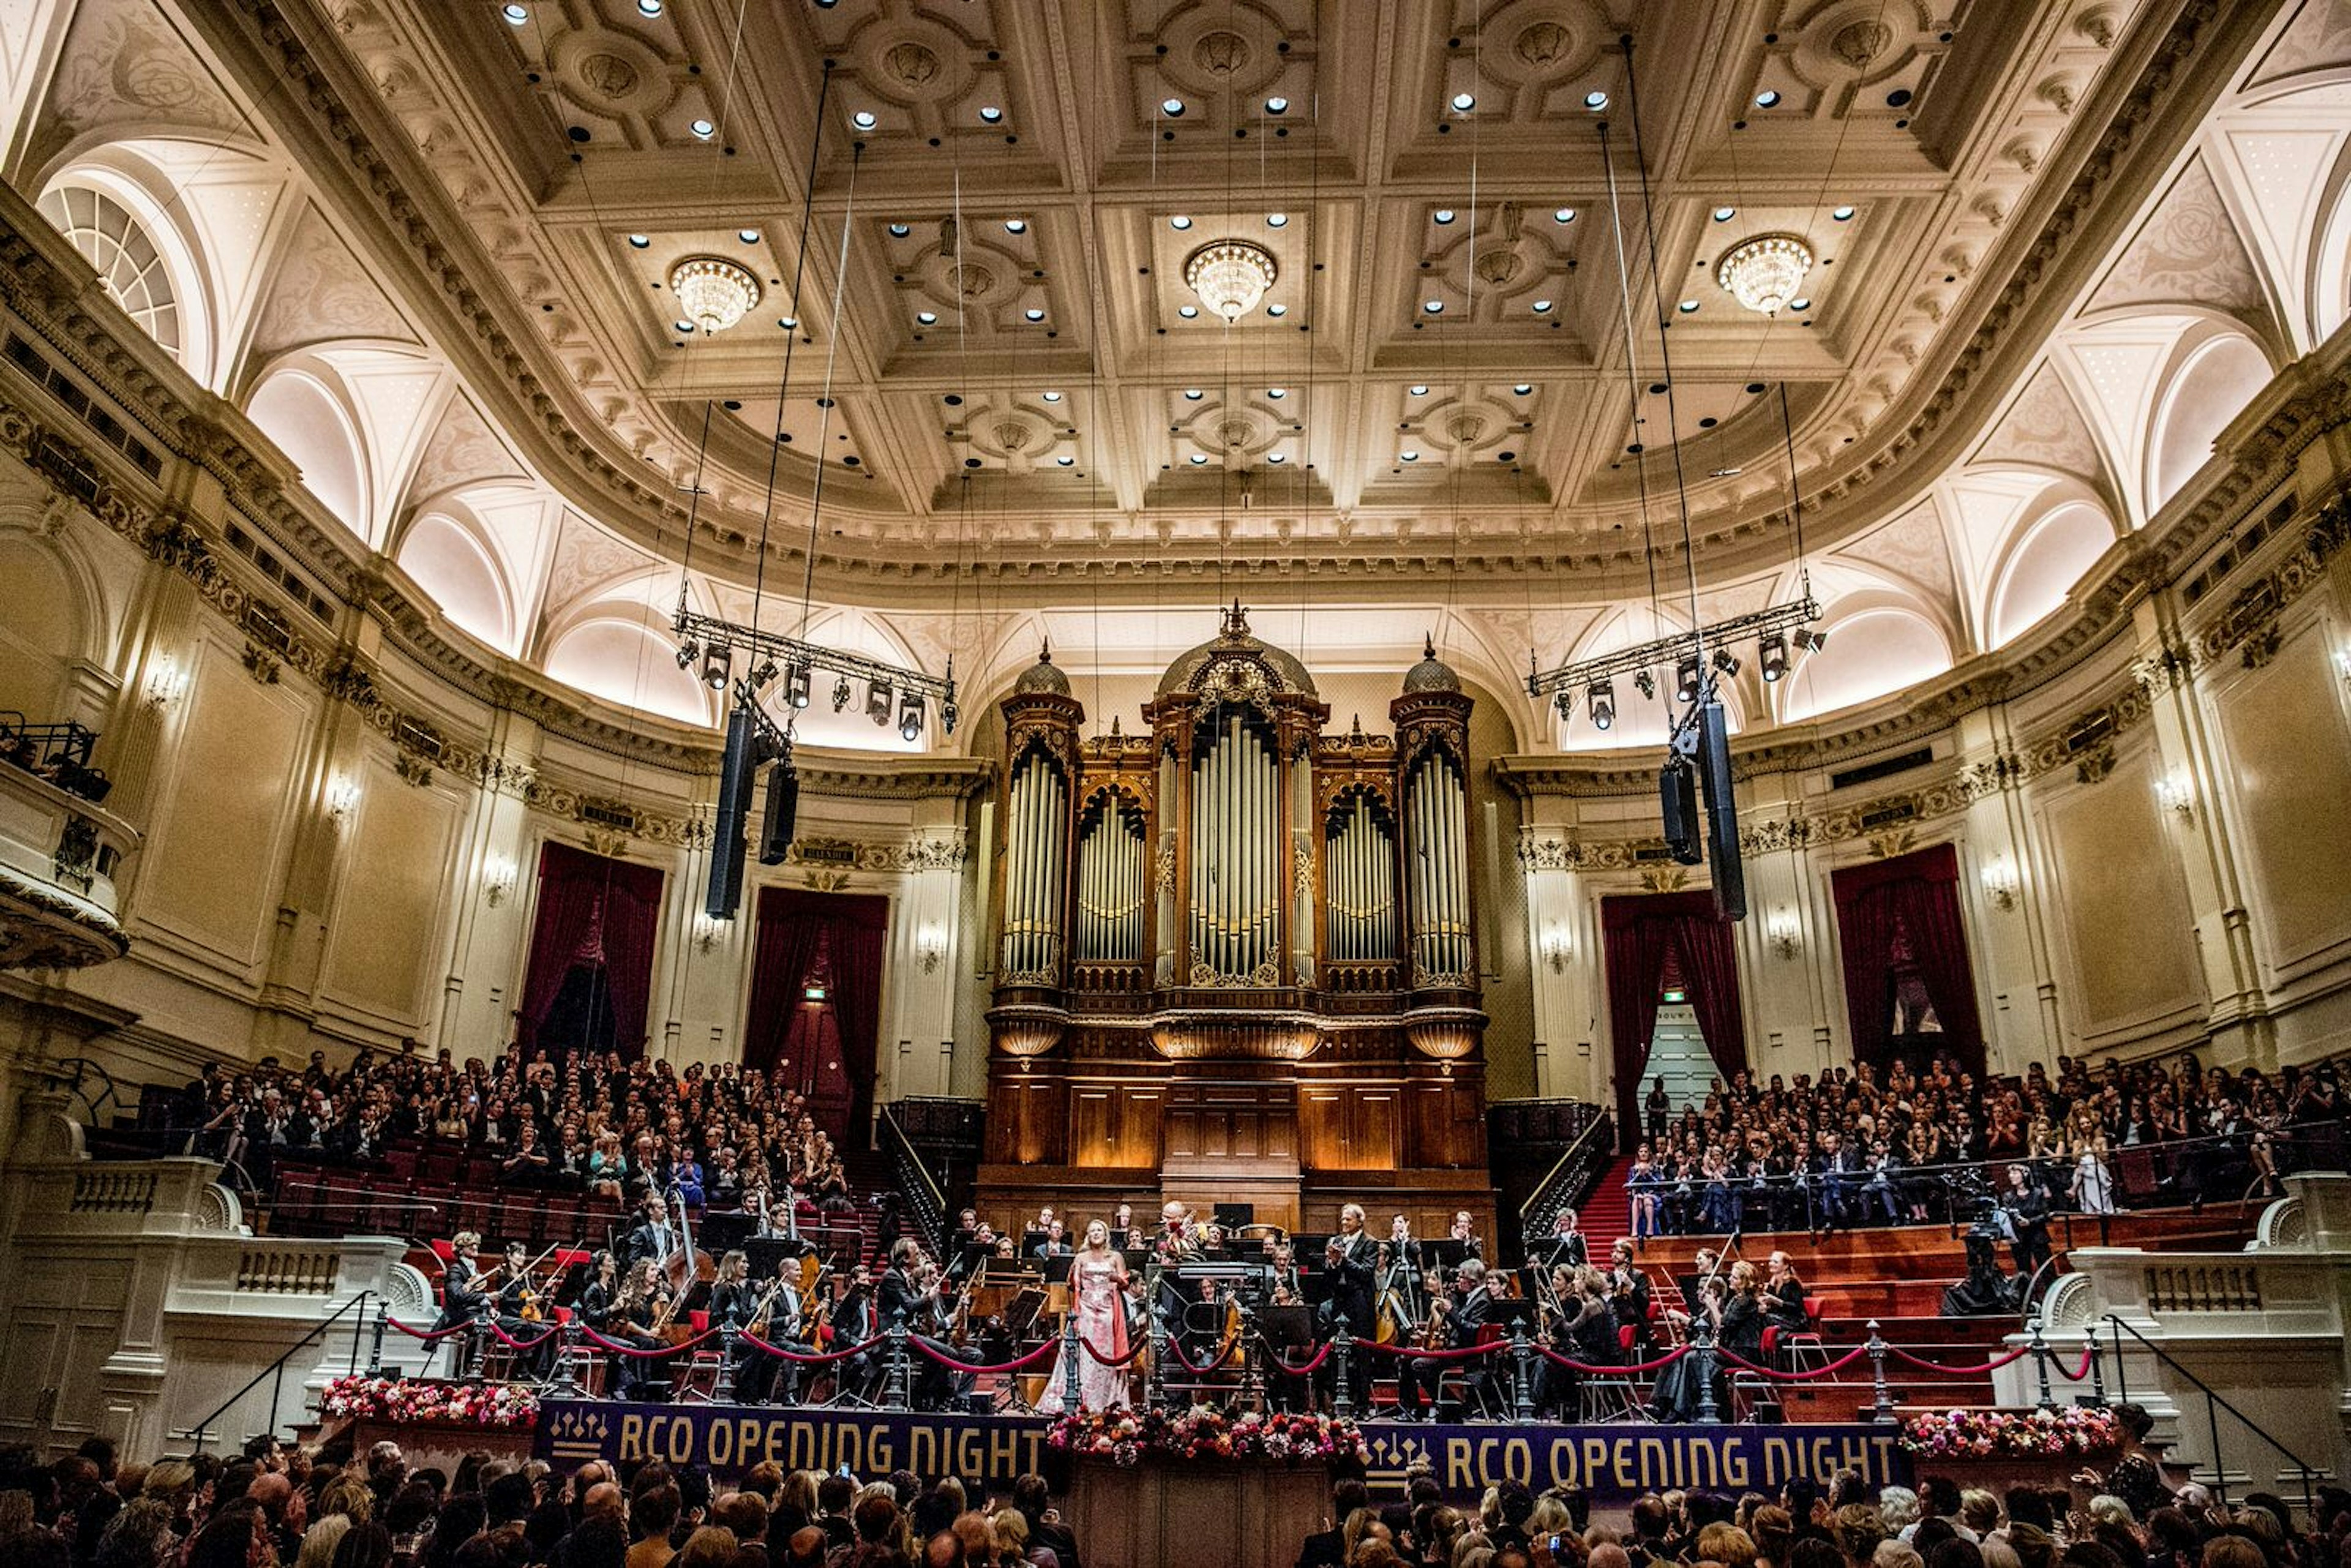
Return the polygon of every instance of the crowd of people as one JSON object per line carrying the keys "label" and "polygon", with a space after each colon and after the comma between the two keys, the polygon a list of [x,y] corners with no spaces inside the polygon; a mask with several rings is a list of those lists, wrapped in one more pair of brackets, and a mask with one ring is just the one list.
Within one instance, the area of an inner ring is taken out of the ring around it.
{"label": "crowd of people", "polygon": [[43,1465],[30,1448],[0,1452],[0,1561],[12,1568],[1083,1568],[1074,1534],[1060,1519],[1042,1477],[1025,1474],[1002,1496],[903,1470],[859,1483],[845,1467],[831,1474],[762,1463],[728,1486],[693,1466],[590,1462],[564,1476],[545,1464],[469,1457],[451,1470],[411,1466],[396,1443],[381,1441],[360,1454],[344,1438],[311,1450],[261,1437],[247,1444],[242,1457],[180,1456],[144,1465],[120,1459],[107,1438],[87,1440],[76,1454]]}
{"label": "crowd of people", "polygon": [[2275,1193],[2281,1172],[2336,1158],[2346,1103],[2336,1064],[2281,1070],[2200,1068],[2190,1052],[2171,1061],[2122,1064],[2061,1058],[2054,1076],[2037,1061],[2018,1080],[1980,1078],[1943,1056],[1917,1072],[1897,1061],[1881,1073],[1868,1064],[1761,1081],[1743,1070],[1677,1114],[1661,1079],[1643,1097],[1643,1134],[1626,1185],[1634,1236],[1846,1228],[1970,1218],[1972,1206],[2015,1186],[2009,1167],[2022,1167],[2030,1207],[2096,1215],[2115,1212],[2124,1202],[2116,1166],[2121,1150],[2158,1145],[2153,1201],[2191,1204]]}
{"label": "crowd of people", "polygon": [[1855,1471],[1840,1471],[1827,1486],[1799,1479],[1774,1494],[1676,1490],[1640,1496],[1616,1522],[1595,1522],[1581,1490],[1559,1486],[1539,1494],[1516,1480],[1488,1490],[1475,1509],[1449,1506],[1426,1459],[1407,1475],[1405,1500],[1376,1503],[1361,1478],[1340,1478],[1322,1529],[1305,1537],[1297,1568],[2338,1568],[2351,1550],[2351,1490],[2322,1486],[2306,1529],[2277,1494],[2254,1492],[2235,1509],[2217,1505],[2208,1489],[2193,1482],[2173,1491],[2139,1443],[2152,1424],[2140,1407],[2116,1407],[2131,1437],[2112,1467],[2076,1475],[2078,1491],[2022,1485],[1998,1494],[1929,1474],[1912,1487],[1867,1488]]}
{"label": "crowd of people", "polygon": [[781,1214],[786,1193],[825,1207],[851,1205],[850,1179],[830,1133],[818,1125],[802,1097],[758,1070],[724,1062],[715,1067],[575,1053],[557,1061],[542,1051],[456,1062],[445,1049],[434,1057],[361,1052],[349,1070],[333,1071],[319,1051],[298,1071],[267,1058],[252,1070],[232,1073],[212,1063],[171,1103],[172,1134],[184,1147],[226,1163],[257,1188],[266,1188],[275,1162],[288,1155],[324,1159],[356,1167],[378,1165],[396,1141],[414,1139],[464,1148],[494,1164],[501,1185],[588,1193],[631,1203],[676,1188],[695,1207],[758,1209],[770,1201]]}

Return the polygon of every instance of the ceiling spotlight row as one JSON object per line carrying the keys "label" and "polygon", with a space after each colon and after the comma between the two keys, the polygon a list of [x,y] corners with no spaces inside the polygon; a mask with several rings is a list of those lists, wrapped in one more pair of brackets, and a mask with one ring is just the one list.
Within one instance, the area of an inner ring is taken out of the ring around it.
{"label": "ceiling spotlight row", "polygon": [[[1757,655],[1761,678],[1767,684],[1776,684],[1786,676],[1790,667],[1790,636],[1774,631],[1760,638]],[[1613,679],[1601,679],[1586,688],[1586,707],[1593,728],[1604,732],[1612,728],[1618,710]],[[1692,655],[1677,662],[1675,675],[1676,700],[1687,704],[1698,699],[1702,683],[1700,660]],[[1792,637],[1796,650],[1815,653],[1825,647],[1827,634],[1806,626],[1796,630]],[[1729,648],[1717,646],[1709,660],[1714,669],[1726,676],[1735,677],[1742,663]],[[1634,673],[1632,683],[1644,699],[1654,699],[1657,687],[1653,673],[1646,669]],[[1555,694],[1554,706],[1562,724],[1573,719],[1574,693],[1563,688]]]}
{"label": "ceiling spotlight row", "polygon": [[[925,724],[926,702],[922,693],[914,690],[897,691],[887,681],[868,681],[864,714],[878,727],[889,724],[894,712],[900,737],[910,743],[918,738]],[[722,643],[698,643],[690,636],[682,641],[675,655],[681,670],[693,670],[699,661],[701,683],[712,691],[725,691],[730,679],[735,649]],[[795,711],[808,708],[811,704],[813,666],[799,663],[783,671],[772,658],[763,658],[745,677],[753,693],[763,691],[780,675],[784,675],[783,702]],[[844,675],[837,678],[831,695],[833,712],[845,711],[854,693],[851,681]]]}

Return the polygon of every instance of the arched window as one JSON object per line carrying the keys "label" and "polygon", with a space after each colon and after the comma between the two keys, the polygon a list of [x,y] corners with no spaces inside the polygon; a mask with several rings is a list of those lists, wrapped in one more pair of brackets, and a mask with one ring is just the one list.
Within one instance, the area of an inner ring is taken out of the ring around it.
{"label": "arched window", "polygon": [[103,286],[150,337],[176,358],[182,357],[183,337],[180,303],[165,261],[144,227],[129,211],[105,193],[85,186],[60,185],[41,197],[37,206],[95,268]]}

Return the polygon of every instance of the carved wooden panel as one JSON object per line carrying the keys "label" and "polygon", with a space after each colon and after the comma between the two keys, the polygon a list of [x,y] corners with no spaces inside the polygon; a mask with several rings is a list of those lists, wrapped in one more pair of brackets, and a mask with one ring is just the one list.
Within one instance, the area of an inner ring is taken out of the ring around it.
{"label": "carved wooden panel", "polygon": [[1298,1158],[1297,1112],[1291,1091],[1283,1084],[1222,1083],[1170,1085],[1165,1119],[1165,1156],[1168,1161],[1228,1160],[1238,1165],[1294,1162]]}
{"label": "carved wooden panel", "polygon": [[1299,1116],[1303,1166],[1311,1170],[1394,1171],[1401,1164],[1399,1092],[1394,1086],[1352,1086],[1344,1088],[1309,1088],[1301,1092]]}
{"label": "carved wooden panel", "polygon": [[1071,1090],[1071,1164],[1089,1167],[1132,1167],[1158,1164],[1161,1114],[1167,1096],[1158,1086],[1080,1085]]}

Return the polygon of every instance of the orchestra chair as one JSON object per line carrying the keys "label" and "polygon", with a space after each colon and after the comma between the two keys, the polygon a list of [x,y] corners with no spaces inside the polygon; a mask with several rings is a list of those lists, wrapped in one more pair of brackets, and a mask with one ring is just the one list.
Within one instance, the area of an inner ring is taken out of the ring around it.
{"label": "orchestra chair", "polygon": [[[1467,1418],[1474,1406],[1476,1419],[1498,1420],[1495,1358],[1489,1356],[1479,1360],[1443,1364],[1432,1396],[1432,1407],[1441,1410],[1449,1396]],[[1502,1324],[1490,1322],[1479,1326],[1472,1347],[1482,1348],[1501,1343],[1504,1338]]]}
{"label": "orchestra chair", "polygon": [[[1807,1328],[1788,1333],[1781,1339],[1778,1347],[1785,1355],[1789,1371],[1811,1371],[1825,1365],[1830,1361],[1820,1326],[1826,1311],[1823,1298],[1815,1294],[1807,1296],[1805,1303],[1808,1323]],[[1774,1331],[1767,1330],[1767,1348],[1771,1348],[1768,1338]]]}
{"label": "orchestra chair", "polygon": [[[1629,1371],[1608,1374],[1581,1374],[1578,1393],[1579,1415],[1584,1422],[1593,1424],[1631,1418],[1647,1419],[1646,1409]],[[1624,1324],[1616,1330],[1620,1354],[1629,1364],[1639,1339],[1635,1325]],[[1657,1310],[1653,1303],[1651,1311],[1653,1319]]]}
{"label": "orchestra chair", "polygon": [[[726,1356],[722,1339],[714,1339],[695,1350],[674,1378],[670,1398],[682,1403],[715,1403]],[[688,1313],[690,1335],[699,1336],[710,1328],[707,1312],[695,1309]]]}
{"label": "orchestra chair", "polygon": [[[587,1398],[602,1398],[609,1384],[610,1364],[608,1355],[582,1335],[577,1341],[571,1358],[574,1377],[579,1382]],[[564,1305],[553,1308],[553,1320],[559,1329],[568,1328],[575,1320],[574,1309]]]}

